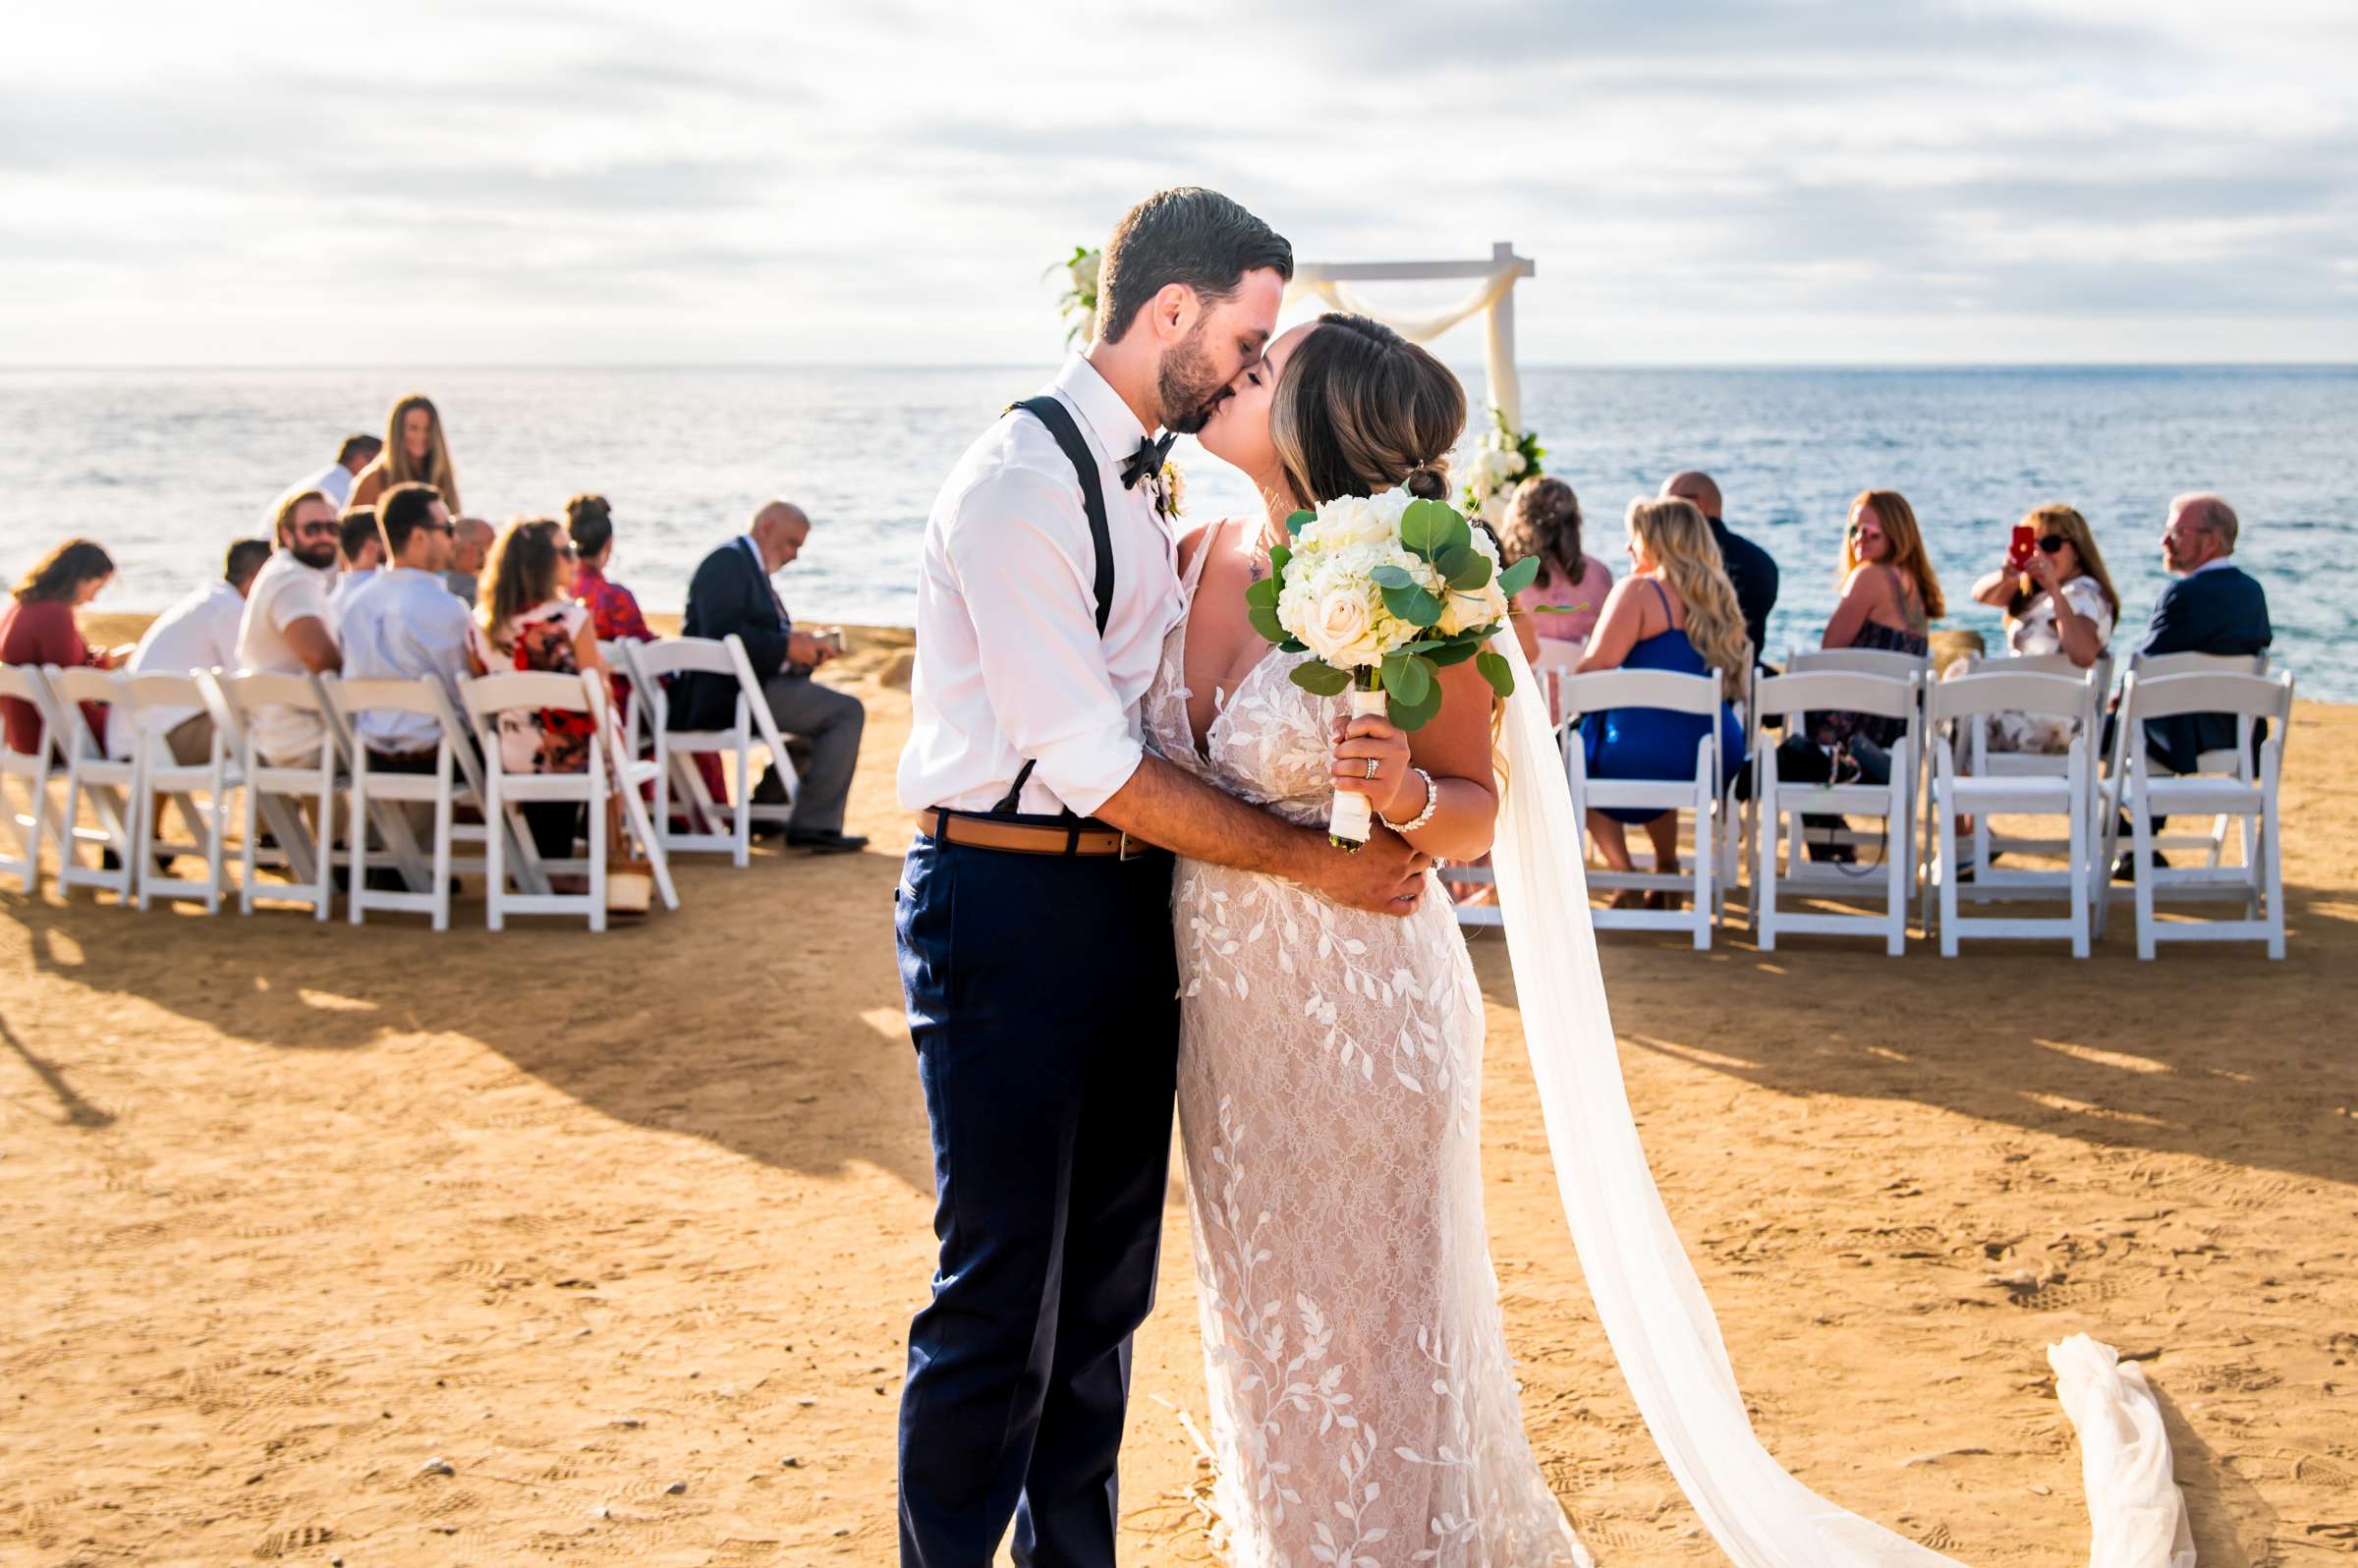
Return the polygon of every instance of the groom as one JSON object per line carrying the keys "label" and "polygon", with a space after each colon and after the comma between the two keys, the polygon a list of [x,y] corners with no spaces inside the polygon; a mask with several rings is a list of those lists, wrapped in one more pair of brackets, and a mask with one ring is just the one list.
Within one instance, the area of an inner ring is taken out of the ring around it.
{"label": "groom", "polygon": [[1170,1133],[1179,1009],[1170,902],[1173,854],[1289,876],[1355,907],[1406,916],[1416,908],[1428,860],[1386,832],[1356,856],[1219,792],[1143,750],[1141,704],[1182,605],[1172,528],[1154,501],[1168,431],[1192,432],[1271,335],[1292,258],[1289,243],[1228,197],[1186,187],[1152,195],[1124,216],[1104,249],[1095,341],[972,445],[944,483],[927,523],[919,594],[911,728],[897,788],[919,823],[896,897],[897,948],[933,1147],[939,1260],[930,1303],[914,1317],[900,1422],[900,1541],[905,1568],[985,1568],[1013,1517],[1016,1561],[1030,1568],[1107,1568],[1115,1562],[1116,1464],[1127,1395],[1129,1337],[1151,1308]]}

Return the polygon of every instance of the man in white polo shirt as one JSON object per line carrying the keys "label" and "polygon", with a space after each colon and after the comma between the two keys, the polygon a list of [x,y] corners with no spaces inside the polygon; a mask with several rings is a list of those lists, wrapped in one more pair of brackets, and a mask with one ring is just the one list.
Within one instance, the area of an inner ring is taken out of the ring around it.
{"label": "man in white polo shirt", "polygon": [[[471,619],[465,605],[445,588],[441,577],[451,555],[453,521],[432,485],[408,482],[381,492],[375,510],[389,563],[344,599],[340,627],[345,674],[352,679],[436,679],[456,702],[459,681],[468,673]],[[432,773],[442,734],[440,723],[428,715],[370,708],[356,717],[357,738],[369,750],[371,769]]]}
{"label": "man in white polo shirt", "polygon": [[[223,577],[203,583],[157,617],[142,635],[126,667],[128,674],[191,674],[197,671],[236,667],[238,635],[248,591],[272,548],[256,537],[234,541],[227,553]],[[201,765],[210,754],[213,726],[211,716],[201,708],[150,709],[143,717],[144,726],[163,735],[173,760],[185,765]],[[107,744],[111,756],[130,756],[133,719],[127,703],[110,705]]]}
{"label": "man in white polo shirt", "polygon": [[[239,631],[236,663],[241,670],[294,674],[336,672],[341,669],[341,655],[331,630],[326,599],[338,554],[340,527],[336,507],[318,490],[305,490],[287,496],[278,507],[274,531],[279,547],[260,570],[250,588]],[[257,753],[272,766],[302,766],[316,761],[322,738],[317,715],[277,704],[261,704],[253,709],[249,721]]]}

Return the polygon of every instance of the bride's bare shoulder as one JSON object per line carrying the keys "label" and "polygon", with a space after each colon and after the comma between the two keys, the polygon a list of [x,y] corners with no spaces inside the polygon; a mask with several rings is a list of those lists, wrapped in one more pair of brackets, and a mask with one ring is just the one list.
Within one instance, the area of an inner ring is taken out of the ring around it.
{"label": "bride's bare shoulder", "polygon": [[1178,564],[1183,575],[1192,568],[1199,551],[1206,547],[1227,524],[1228,520],[1219,519],[1192,528],[1178,539]]}

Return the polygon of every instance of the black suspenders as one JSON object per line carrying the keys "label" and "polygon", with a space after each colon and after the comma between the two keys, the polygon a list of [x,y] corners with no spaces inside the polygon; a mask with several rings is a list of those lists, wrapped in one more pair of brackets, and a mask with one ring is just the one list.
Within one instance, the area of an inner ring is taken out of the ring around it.
{"label": "black suspenders", "polygon": [[[1096,629],[1101,639],[1108,623],[1115,581],[1111,540],[1098,465],[1068,411],[1054,396],[1043,395],[1009,405],[1008,414],[1021,410],[1032,415],[1047,429],[1078,474],[1095,559],[1094,589]],[[1020,797],[1037,763],[1027,758],[1008,792],[993,809],[994,814],[1012,814],[1018,812]]]}

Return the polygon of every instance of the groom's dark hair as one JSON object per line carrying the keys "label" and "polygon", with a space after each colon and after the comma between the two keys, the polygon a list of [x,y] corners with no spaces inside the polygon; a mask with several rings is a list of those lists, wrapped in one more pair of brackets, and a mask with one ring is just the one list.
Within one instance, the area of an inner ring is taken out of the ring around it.
{"label": "groom's dark hair", "polygon": [[1267,267],[1289,281],[1295,268],[1291,244],[1233,199],[1203,188],[1183,187],[1158,192],[1136,204],[1117,224],[1102,253],[1096,330],[1101,341],[1118,343],[1140,310],[1163,288],[1176,282],[1189,288],[1209,305],[1233,298],[1246,273]]}

